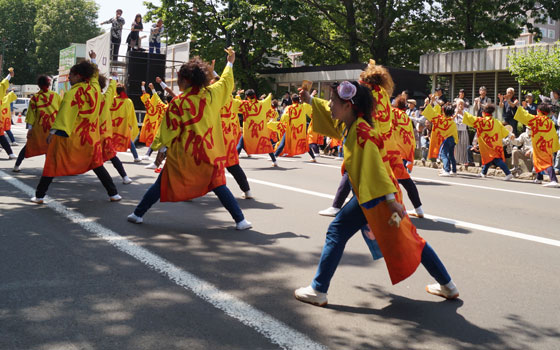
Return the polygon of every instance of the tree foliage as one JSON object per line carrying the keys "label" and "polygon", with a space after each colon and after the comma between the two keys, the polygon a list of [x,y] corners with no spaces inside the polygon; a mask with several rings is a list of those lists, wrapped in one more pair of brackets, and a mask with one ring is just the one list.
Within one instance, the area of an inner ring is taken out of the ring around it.
{"label": "tree foliage", "polygon": [[515,76],[521,85],[536,85],[539,89],[538,93],[546,95],[551,91],[560,89],[560,46],[557,45],[549,49],[542,47],[537,47],[524,51],[515,51],[508,56],[509,62],[509,69],[511,74]]}
{"label": "tree foliage", "polygon": [[97,24],[97,17],[98,6],[94,0],[39,0],[37,15],[35,19],[34,33],[37,47],[36,52],[38,60],[38,71],[42,73],[54,74],[58,74],[59,52],[62,49],[68,47],[72,43],[85,43],[87,40],[99,35],[101,31]]}
{"label": "tree foliage", "polygon": [[36,63],[34,34],[33,31],[33,18],[35,18],[36,8],[34,0],[0,0],[0,33],[0,38],[1,52],[4,57],[2,76],[1,79],[6,76],[8,67],[14,67],[16,74],[12,82],[16,84],[21,84],[35,81],[35,67]]}

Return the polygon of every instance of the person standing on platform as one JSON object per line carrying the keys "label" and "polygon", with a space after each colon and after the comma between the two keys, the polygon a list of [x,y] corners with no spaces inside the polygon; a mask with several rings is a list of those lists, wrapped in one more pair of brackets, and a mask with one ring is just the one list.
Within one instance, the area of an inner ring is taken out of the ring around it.
{"label": "person standing on platform", "polygon": [[151,28],[149,39],[149,53],[154,53],[154,48],[156,54],[160,54],[161,42],[161,37],[164,31],[163,20],[159,19],[156,24],[153,24]]}
{"label": "person standing on platform", "polygon": [[120,9],[116,9],[116,16],[106,21],[101,23],[101,25],[106,24],[111,24],[111,41],[112,45],[111,50],[112,60],[117,62],[118,58],[119,48],[121,43],[122,37],[122,29],[125,23],[125,21],[122,15],[123,11]]}

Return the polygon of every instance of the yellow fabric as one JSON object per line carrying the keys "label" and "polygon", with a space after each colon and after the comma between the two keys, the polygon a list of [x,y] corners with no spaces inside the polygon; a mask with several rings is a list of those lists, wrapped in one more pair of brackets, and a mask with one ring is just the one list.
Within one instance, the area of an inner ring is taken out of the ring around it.
{"label": "yellow fabric", "polygon": [[280,122],[286,126],[286,135],[285,146],[282,155],[292,156],[302,154],[308,152],[309,148],[307,141],[306,118],[312,114],[312,107],[308,104],[303,104],[295,103],[288,106],[281,118]]}
{"label": "yellow fabric", "polygon": [[0,99],[2,99],[5,97],[7,89],[9,88],[9,81],[6,77],[5,80],[4,78],[0,84]]}
{"label": "yellow fabric", "polygon": [[113,145],[117,152],[125,152],[130,146],[130,142],[134,140],[139,132],[138,124],[134,109],[133,101],[128,98],[121,98],[120,96],[116,96],[113,101],[110,111],[111,111],[112,126],[113,130]]}
{"label": "yellow fabric", "polygon": [[416,144],[414,133],[414,127],[411,120],[405,112],[399,109],[393,108],[392,111],[394,116],[395,126],[395,131],[394,135],[398,149],[400,150],[401,158],[410,162],[414,162],[414,151]]}
{"label": "yellow fabric", "polygon": [[116,151],[114,148],[112,140],[113,134],[111,112],[110,110],[114,100],[116,91],[116,81],[111,79],[105,93],[101,96],[101,100],[99,122],[100,128],[99,126],[102,147],[103,157],[105,161],[109,160],[116,156]]}
{"label": "yellow fabric", "polygon": [[501,122],[495,119],[491,116],[477,117],[467,112],[464,112],[463,117],[463,123],[476,129],[477,131],[482,164],[486,164],[497,158],[499,158],[505,161],[505,155],[503,149],[503,139],[509,135],[509,131],[504,126]]}
{"label": "yellow fabric", "polygon": [[267,114],[271,107],[272,96],[270,93],[264,100],[260,101],[253,99],[244,101],[240,108],[240,110],[243,115],[243,132],[244,148],[247,154],[261,154],[270,153],[273,151],[270,139],[270,134],[269,130],[266,126],[267,122]]}
{"label": "yellow fabric", "polygon": [[61,97],[57,93],[50,91],[40,91],[31,98],[26,117],[26,123],[31,125],[31,135],[27,138],[25,156],[27,158],[39,155],[46,154],[48,149],[48,144],[46,143],[46,139],[58,112],[61,101]]}
{"label": "yellow fabric", "polygon": [[438,158],[439,154],[439,150],[442,144],[447,138],[452,137],[454,138],[456,144],[458,144],[458,133],[456,124],[453,117],[447,117],[442,114],[441,107],[438,105],[434,108],[429,104],[422,113],[423,116],[432,123],[432,130],[430,139],[429,158]]}
{"label": "yellow fabric", "polygon": [[328,101],[315,97],[311,101],[313,121],[313,127],[314,131],[326,136],[336,139],[342,139],[342,135],[345,127],[344,123],[337,120],[332,119],[329,105]]}
{"label": "yellow fabric", "polygon": [[65,93],[58,113],[52,128],[65,131],[70,137],[55,136],[49,146],[42,175],[52,177],[80,174],[98,167],[103,164],[99,127],[100,91],[98,80],[95,75],[89,82],[81,82],[73,85],[71,89]]}
{"label": "yellow fabric", "polygon": [[236,150],[241,134],[241,129],[238,115],[242,101],[238,99],[234,99],[230,94],[227,101],[220,111],[224,142],[226,149],[227,159],[225,167],[229,167],[234,165],[239,164],[239,159],[237,149]]}
{"label": "yellow fabric", "polygon": [[170,103],[164,120],[154,143],[167,147],[167,159],[162,173],[161,184],[161,201],[182,201],[202,196],[214,188],[225,184],[225,173],[226,151],[224,143],[220,111],[227,102],[234,85],[233,69],[227,64],[219,81],[206,88],[200,89],[191,87],[175,98]]}
{"label": "yellow fabric", "polygon": [[2,129],[0,134],[3,134],[4,131],[11,129],[11,109],[10,104],[14,101],[18,99],[14,92],[10,92],[10,93],[3,97],[2,100],[0,110],[0,123]]}
{"label": "yellow fabric", "polygon": [[539,172],[553,166],[553,153],[560,150],[560,146],[554,123],[546,116],[539,113],[537,116],[532,115],[522,108],[518,108],[514,118],[523,124],[531,128],[531,138],[533,149],[533,163],[536,171]]}

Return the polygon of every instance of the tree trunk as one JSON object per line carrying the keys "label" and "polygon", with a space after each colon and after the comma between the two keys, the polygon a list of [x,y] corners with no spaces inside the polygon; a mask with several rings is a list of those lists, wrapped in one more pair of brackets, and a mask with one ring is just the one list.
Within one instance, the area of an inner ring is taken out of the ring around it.
{"label": "tree trunk", "polygon": [[355,14],[354,1],[352,0],[343,0],[346,11],[347,33],[349,41],[349,46],[348,47],[350,55],[349,60],[352,63],[359,63],[360,61],[358,49],[359,44],[357,31]]}

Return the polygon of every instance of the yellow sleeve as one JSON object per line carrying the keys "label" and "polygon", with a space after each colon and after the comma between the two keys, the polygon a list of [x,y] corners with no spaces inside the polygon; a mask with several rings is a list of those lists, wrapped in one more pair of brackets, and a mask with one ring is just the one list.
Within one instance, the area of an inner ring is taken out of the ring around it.
{"label": "yellow sleeve", "polygon": [[232,114],[237,114],[241,113],[241,109],[240,108],[243,102],[242,100],[235,98],[233,100],[231,111]]}
{"label": "yellow sleeve", "polygon": [[284,111],[280,120],[281,123],[287,124],[289,120],[289,116],[291,112],[290,112],[292,108],[291,105],[289,106],[287,106]]}
{"label": "yellow sleeve", "polygon": [[427,120],[432,121],[432,119],[433,119],[438,116],[438,114],[435,109],[430,105],[432,104],[428,104],[422,113],[421,113]]}
{"label": "yellow sleeve", "polygon": [[6,77],[5,80],[4,78],[0,84],[0,99],[3,99],[6,94],[7,89],[9,88],[9,81]]}
{"label": "yellow sleeve", "polygon": [[73,103],[76,97],[76,94],[79,89],[83,89],[87,85],[83,83],[78,83],[73,86],[70,90],[65,93],[61,103],[59,111],[56,116],[55,120],[51,128],[54,129],[64,131],[69,137],[72,133],[74,128],[74,124],[79,111],[78,103]]}
{"label": "yellow sleeve", "polygon": [[60,104],[61,106],[62,99],[61,95],[55,92],[53,92],[54,97],[53,100],[53,104],[58,112],[59,108],[60,110]]}
{"label": "yellow sleeve", "polygon": [[150,95],[148,93],[144,92],[140,97],[141,100],[144,104],[146,107],[146,102],[150,100]]}
{"label": "yellow sleeve", "polygon": [[208,96],[210,100],[207,107],[210,109],[210,113],[208,115],[213,117],[213,124],[220,122],[221,124],[221,116],[219,112],[223,106],[227,103],[233,89],[234,85],[234,81],[233,68],[226,64],[226,65],[220,79],[215,83],[207,87],[209,93]]}
{"label": "yellow sleeve", "polygon": [[531,122],[530,121],[536,116],[532,115],[523,108],[521,107],[519,107],[514,117],[514,119],[519,121],[520,122],[525,125],[527,125]]}
{"label": "yellow sleeve", "polygon": [[306,103],[304,103],[302,104],[303,108],[303,114],[304,112],[306,116],[307,114],[307,117],[311,118],[312,114],[312,106]]}
{"label": "yellow sleeve", "polygon": [[165,146],[169,146],[173,140],[181,131],[179,127],[173,128],[174,123],[171,121],[175,120],[178,126],[181,122],[182,118],[175,111],[180,111],[179,98],[174,98],[169,104],[165,114],[158,130],[150,148],[155,151],[156,151]]}
{"label": "yellow sleeve", "polygon": [[272,96],[272,94],[269,94],[265,99],[259,102],[261,105],[262,106],[261,113],[265,115],[271,108]]}
{"label": "yellow sleeve", "polygon": [[163,103],[159,95],[160,94],[155,93],[151,96],[151,100],[152,104],[154,107],[158,106],[159,103]]}
{"label": "yellow sleeve", "polygon": [[35,98],[31,98],[27,113],[25,119],[25,123],[31,125],[33,125],[35,121],[36,115],[36,103]]}
{"label": "yellow sleeve", "polygon": [[134,105],[131,99],[126,99],[125,101],[125,105],[127,117],[127,122],[131,129],[131,141],[135,140],[139,133],[138,121],[135,113],[134,106]]}
{"label": "yellow sleeve", "polygon": [[332,119],[328,101],[315,97],[311,101],[313,120],[313,130],[318,133],[332,138],[339,139],[343,138],[342,132],[343,130],[344,124],[337,121],[336,122]]}
{"label": "yellow sleeve", "polygon": [[463,124],[467,125],[468,126],[473,127],[478,118],[471,114],[465,111],[463,115],[463,119],[462,120]]}
{"label": "yellow sleeve", "polygon": [[104,92],[105,98],[105,105],[109,107],[109,108],[112,106],[114,99],[116,95],[116,85],[117,85],[116,81],[111,79],[108,87],[105,93]]}

